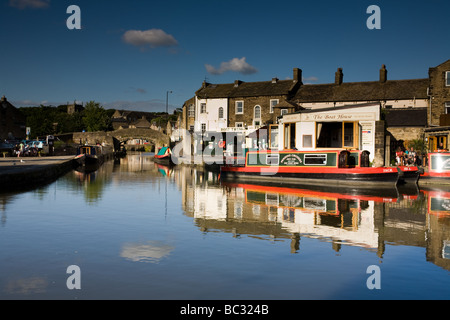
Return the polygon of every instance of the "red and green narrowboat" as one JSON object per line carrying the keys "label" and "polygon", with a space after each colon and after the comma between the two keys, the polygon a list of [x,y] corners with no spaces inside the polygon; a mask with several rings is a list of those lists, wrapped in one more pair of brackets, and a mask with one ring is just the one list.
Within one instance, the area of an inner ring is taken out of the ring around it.
{"label": "red and green narrowboat", "polygon": [[399,179],[399,169],[395,167],[371,167],[369,161],[369,155],[367,151],[353,150],[326,150],[304,151],[290,150],[274,151],[268,150],[266,151],[247,151],[244,165],[225,165],[221,167],[221,179],[237,181],[256,181],[279,182],[285,184],[330,185],[341,185],[365,187],[395,186]]}

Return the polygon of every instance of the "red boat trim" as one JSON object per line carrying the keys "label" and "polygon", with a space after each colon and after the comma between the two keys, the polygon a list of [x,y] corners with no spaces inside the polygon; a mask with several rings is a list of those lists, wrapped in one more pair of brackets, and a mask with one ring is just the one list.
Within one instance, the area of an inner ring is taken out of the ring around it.
{"label": "red boat trim", "polygon": [[235,167],[225,166],[221,168],[221,170],[227,172],[258,173],[260,172],[263,173],[313,173],[336,174],[374,174],[395,173],[399,171],[394,167],[357,167],[353,168],[317,167],[286,167],[272,166],[264,167],[260,166],[250,167]]}
{"label": "red boat trim", "polygon": [[331,200],[335,199],[352,200],[362,200],[380,202],[396,202],[398,198],[392,198],[372,196],[361,195],[334,193],[322,191],[317,191],[305,189],[296,189],[284,187],[265,186],[261,186],[249,184],[234,183],[230,183],[226,185],[228,186],[238,188],[242,188],[246,191],[266,192],[288,194],[302,196],[310,196],[325,199]]}

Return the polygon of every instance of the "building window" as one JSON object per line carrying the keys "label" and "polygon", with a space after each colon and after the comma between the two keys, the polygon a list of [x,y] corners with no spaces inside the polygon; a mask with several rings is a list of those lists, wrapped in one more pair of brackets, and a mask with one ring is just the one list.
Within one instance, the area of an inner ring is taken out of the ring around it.
{"label": "building window", "polygon": [[287,114],[288,113],[288,109],[281,109],[281,115]]}
{"label": "building window", "polygon": [[190,125],[190,129],[189,129],[192,133],[194,131],[195,127],[194,125]]}
{"label": "building window", "polygon": [[206,113],[206,103],[201,103],[201,113]]}
{"label": "building window", "polygon": [[445,105],[445,114],[450,114],[450,102],[446,102]]}
{"label": "building window", "polygon": [[277,104],[278,106],[279,100],[277,99],[274,99],[270,100],[270,113],[273,113],[274,112],[274,108]]}
{"label": "building window", "polygon": [[261,122],[261,108],[258,104],[256,107],[255,105],[254,112],[254,124],[255,126],[259,126]]}
{"label": "building window", "polygon": [[205,132],[206,130],[206,125],[207,124],[203,123],[202,122],[201,127],[202,132]]}
{"label": "building window", "polygon": [[450,86],[450,71],[447,71],[446,74],[446,86]]}
{"label": "building window", "polygon": [[223,107],[220,107],[218,111],[218,115],[219,119],[223,119],[224,117],[224,111]]}
{"label": "building window", "polygon": [[193,104],[191,104],[190,106],[189,104],[188,115],[188,116],[192,118],[195,117],[195,108]]}
{"label": "building window", "polygon": [[243,128],[243,122],[236,122],[235,125],[236,128]]}
{"label": "building window", "polygon": [[244,102],[242,101],[237,101],[236,104],[236,114],[243,114],[244,110],[243,111],[244,107]]}

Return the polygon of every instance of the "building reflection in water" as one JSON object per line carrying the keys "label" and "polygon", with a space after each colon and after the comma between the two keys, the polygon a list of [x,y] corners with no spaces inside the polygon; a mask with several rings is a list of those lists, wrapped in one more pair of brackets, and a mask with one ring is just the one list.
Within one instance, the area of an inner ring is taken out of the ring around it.
{"label": "building reflection in water", "polygon": [[450,193],[421,191],[417,187],[409,188],[402,187],[381,191],[343,190],[339,193],[324,189],[296,188],[242,184],[221,184],[218,174],[190,167],[178,167],[173,170],[171,178],[178,183],[182,191],[184,213],[193,218],[196,224],[202,232],[216,232],[229,233],[234,237],[246,236],[271,241],[291,241],[291,252],[296,253],[301,251],[301,238],[313,238],[330,242],[332,250],[339,251],[342,245],[356,246],[374,252],[381,258],[385,255],[386,244],[422,247],[427,250],[427,260],[445,269],[450,271]]}

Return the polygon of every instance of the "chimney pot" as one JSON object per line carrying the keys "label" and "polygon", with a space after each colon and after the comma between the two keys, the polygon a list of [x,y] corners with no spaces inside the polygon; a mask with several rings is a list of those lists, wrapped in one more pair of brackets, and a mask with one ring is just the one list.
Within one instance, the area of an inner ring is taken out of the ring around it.
{"label": "chimney pot", "polygon": [[338,68],[338,69],[335,75],[335,84],[339,85],[343,83],[343,74],[342,70],[343,70],[342,68]]}
{"label": "chimney pot", "polygon": [[385,83],[387,80],[387,70],[385,65],[383,64],[380,70],[380,82]]}
{"label": "chimney pot", "polygon": [[301,82],[302,80],[302,70],[298,68],[294,68],[293,71],[293,80],[296,82]]}
{"label": "chimney pot", "polygon": [[276,78],[272,78],[272,83],[277,83],[279,79],[275,77]]}
{"label": "chimney pot", "polygon": [[7,100],[5,96],[4,94],[1,99],[2,102],[8,101]]}

